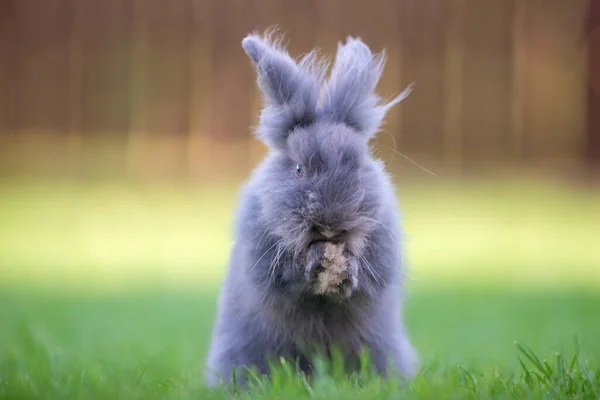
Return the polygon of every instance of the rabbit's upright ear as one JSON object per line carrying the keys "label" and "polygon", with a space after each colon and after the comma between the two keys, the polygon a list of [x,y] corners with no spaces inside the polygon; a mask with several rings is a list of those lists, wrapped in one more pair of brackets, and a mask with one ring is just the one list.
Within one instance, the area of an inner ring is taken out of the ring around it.
{"label": "rabbit's upright ear", "polygon": [[264,106],[261,114],[258,135],[266,144],[276,148],[281,148],[285,147],[287,137],[296,126],[310,124],[315,118],[320,87],[327,67],[320,63],[314,51],[303,57],[297,64],[280,45],[281,38],[275,41],[271,40],[272,32],[268,32],[263,36],[252,34],[243,39],[242,46],[255,65],[257,73],[257,83],[264,95]]}
{"label": "rabbit's upright ear", "polygon": [[345,44],[339,43],[335,63],[332,69],[330,78],[324,87],[322,111],[326,117],[338,122],[344,123],[356,130],[367,139],[374,135],[380,127],[386,114],[391,107],[407,97],[412,89],[412,84],[396,97],[386,103],[374,92],[383,71],[386,59],[385,50],[378,54],[373,54],[367,45],[358,38],[348,37]]}

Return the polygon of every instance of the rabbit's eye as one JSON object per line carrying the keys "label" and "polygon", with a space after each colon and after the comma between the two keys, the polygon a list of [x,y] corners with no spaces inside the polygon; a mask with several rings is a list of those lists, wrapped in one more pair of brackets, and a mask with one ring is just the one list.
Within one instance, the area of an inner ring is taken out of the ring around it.
{"label": "rabbit's eye", "polygon": [[296,173],[299,177],[301,175],[303,171],[303,167],[302,164],[298,163],[296,166]]}

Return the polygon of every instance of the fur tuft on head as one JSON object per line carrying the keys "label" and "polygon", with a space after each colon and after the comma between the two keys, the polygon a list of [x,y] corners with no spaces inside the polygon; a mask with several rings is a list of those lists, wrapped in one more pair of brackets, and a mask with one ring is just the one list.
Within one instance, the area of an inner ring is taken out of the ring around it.
{"label": "fur tuft on head", "polygon": [[258,85],[264,96],[264,106],[261,113],[258,134],[259,138],[273,148],[283,149],[290,133],[297,127],[303,127],[314,123],[318,119],[344,124],[352,128],[367,140],[377,132],[390,108],[404,99],[411,93],[413,84],[409,85],[403,92],[388,102],[383,101],[374,91],[381,77],[386,60],[385,50],[377,54],[373,54],[367,45],[359,38],[348,37],[345,44],[339,43],[335,62],[328,81],[324,82],[330,60],[323,58],[319,58],[315,49],[297,61],[291,58],[282,44],[283,36],[275,36],[276,28],[268,29],[263,35],[255,33],[249,35],[242,40],[242,46],[256,67]]}
{"label": "fur tuft on head", "polygon": [[323,114],[337,122],[342,122],[353,128],[367,139],[374,135],[380,127],[386,114],[391,107],[406,98],[412,90],[413,84],[409,85],[405,90],[386,104],[375,92],[376,87],[380,79],[386,60],[385,50],[378,54],[373,54],[367,45],[358,38],[348,37],[345,44],[339,43],[336,58],[329,81],[325,84],[323,96]]}
{"label": "fur tuft on head", "polygon": [[315,121],[316,116],[319,91],[327,69],[327,63],[317,57],[316,51],[312,51],[297,61],[291,58],[282,45],[282,36],[274,37],[276,30],[272,29],[261,35],[254,33],[249,35],[242,40],[242,47],[256,66],[257,74],[257,83],[264,96],[264,107],[261,114],[258,135],[265,143],[275,148],[284,148],[288,134],[296,127],[307,125]]}

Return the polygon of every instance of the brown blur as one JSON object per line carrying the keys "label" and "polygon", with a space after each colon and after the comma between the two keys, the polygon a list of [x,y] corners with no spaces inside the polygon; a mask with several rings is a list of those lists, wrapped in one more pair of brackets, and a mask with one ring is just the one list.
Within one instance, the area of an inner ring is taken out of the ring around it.
{"label": "brown blur", "polygon": [[600,164],[600,1],[591,0],[387,0],[367,1],[183,0],[0,0],[0,171],[9,175],[24,174],[85,177],[94,175],[154,179],[190,179],[211,180],[243,176],[264,155],[265,147],[250,134],[261,106],[253,69],[239,43],[247,33],[278,25],[289,41],[290,52],[295,56],[317,47],[333,57],[337,42],[348,35],[359,36],[377,52],[385,47],[390,57],[379,89],[385,98],[400,92],[411,82],[417,82],[412,95],[391,111],[377,142],[382,158],[395,160],[390,166],[398,174],[427,174],[396,151],[440,175],[484,170],[540,168],[559,172],[589,170]]}

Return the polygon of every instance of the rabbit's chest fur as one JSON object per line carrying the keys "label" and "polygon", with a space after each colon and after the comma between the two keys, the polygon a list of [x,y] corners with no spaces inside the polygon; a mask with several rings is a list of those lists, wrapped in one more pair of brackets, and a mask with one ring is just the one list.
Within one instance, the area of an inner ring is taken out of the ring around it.
{"label": "rabbit's chest fur", "polygon": [[[399,290],[392,276],[387,276],[391,283],[384,291],[376,293],[356,293],[352,298],[340,303],[332,301],[323,296],[305,294],[299,295],[292,290],[288,293],[284,284],[280,290],[274,290],[271,285],[267,285],[267,280],[282,278],[278,271],[289,271],[294,269],[292,254],[277,254],[275,249],[268,250],[271,245],[265,238],[265,226],[261,224],[260,216],[263,212],[260,199],[253,195],[252,187],[260,182],[249,182],[246,188],[242,190],[235,241],[220,307],[232,331],[242,330],[246,336],[252,331],[255,340],[268,337],[272,346],[280,351],[291,350],[297,342],[308,342],[325,345],[334,344],[358,349],[363,343],[363,338],[381,327],[382,313],[395,314]],[[272,273],[256,273],[256,268],[264,268],[267,264]],[[392,259],[390,263],[395,264],[398,260]],[[378,261],[370,260],[373,264]]]}
{"label": "rabbit's chest fur", "polygon": [[347,357],[354,357],[368,344],[368,338],[378,337],[383,332],[394,331],[396,322],[394,316],[398,311],[395,300],[399,292],[391,285],[382,298],[369,298],[360,294],[342,304],[334,304],[323,298],[315,297],[286,299],[279,296],[266,294],[263,290],[244,279],[244,274],[231,273],[227,278],[226,289],[220,305],[222,325],[217,328],[224,341],[238,344],[230,346],[252,354],[259,348],[260,358],[253,364],[260,369],[265,368],[266,357],[297,359],[302,363],[307,363],[311,349],[318,351],[328,351],[331,345],[343,350]]}

